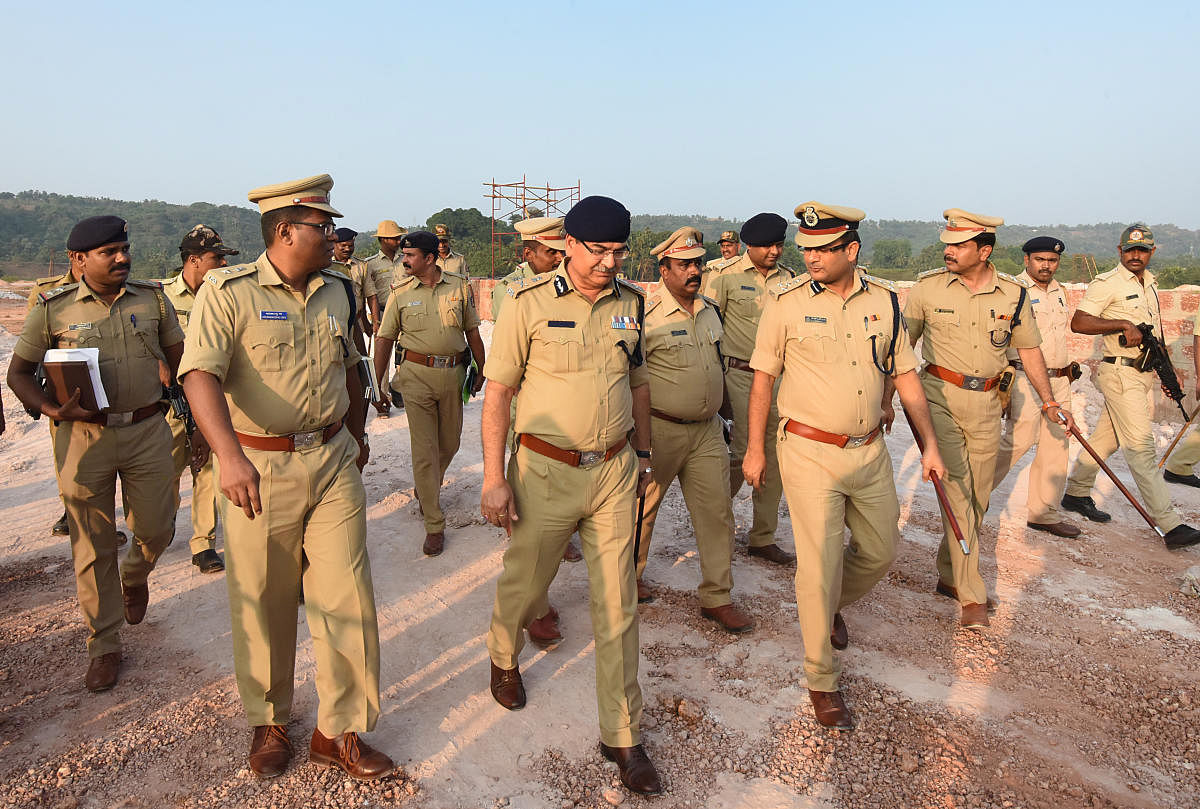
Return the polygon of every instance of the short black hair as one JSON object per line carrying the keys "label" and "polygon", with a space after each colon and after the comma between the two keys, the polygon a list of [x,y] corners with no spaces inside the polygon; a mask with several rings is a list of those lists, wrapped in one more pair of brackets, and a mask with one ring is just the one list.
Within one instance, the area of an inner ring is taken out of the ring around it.
{"label": "short black hair", "polygon": [[970,239],[980,247],[986,246],[994,248],[996,244],[996,233],[982,233]]}
{"label": "short black hair", "polygon": [[275,242],[275,230],[279,224],[304,215],[310,209],[306,206],[294,205],[276,209],[262,214],[260,222],[262,238],[265,246],[269,247]]}

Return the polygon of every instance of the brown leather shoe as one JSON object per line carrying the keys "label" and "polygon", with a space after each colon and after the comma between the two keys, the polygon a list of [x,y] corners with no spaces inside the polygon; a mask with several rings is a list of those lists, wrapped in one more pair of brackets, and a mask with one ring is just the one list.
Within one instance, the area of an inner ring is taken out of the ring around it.
{"label": "brown leather shoe", "polygon": [[134,625],[141,623],[146,614],[149,596],[147,584],[133,586],[123,586],[124,616],[127,624]]}
{"label": "brown leather shoe", "polygon": [[423,553],[428,556],[435,556],[439,555],[443,552],[445,539],[444,532],[437,532],[433,533],[427,533],[423,545]]}
{"label": "brown leather shoe", "polygon": [[742,612],[732,604],[727,604],[712,608],[702,607],[700,611],[704,618],[717,622],[728,632],[738,634],[752,631],[755,625],[753,619]]}
{"label": "brown leather shoe", "polygon": [[783,565],[792,565],[795,561],[795,557],[785,552],[775,543],[762,546],[752,546],[748,548],[748,554],[753,557],[757,557],[776,564]]}
{"label": "brown leather shoe", "polygon": [[385,754],[372,748],[354,732],[343,733],[331,739],[324,736],[319,730],[315,729],[310,744],[309,761],[319,766],[330,767],[338,767],[354,779],[367,781],[379,779],[391,773],[395,768],[394,762]]}
{"label": "brown leather shoe", "polygon": [[809,689],[809,693],[817,721],[824,727],[837,730],[851,730],[854,726],[853,716],[845,703],[840,691],[824,692]]}
{"label": "brown leather shoe", "polygon": [[651,588],[639,578],[637,581],[637,599],[638,603],[647,603],[654,600],[654,595]]}
{"label": "brown leather shoe", "polygon": [[581,552],[574,542],[569,541],[561,560],[572,563],[581,561],[583,557]]}
{"label": "brown leather shoe", "polygon": [[1080,536],[1081,530],[1073,524],[1065,521],[1055,523],[1041,523],[1027,522],[1027,527],[1061,537],[1066,538],[1074,538]]}
{"label": "brown leather shoe", "polygon": [[265,779],[280,776],[286,769],[293,753],[293,747],[288,736],[286,727],[281,725],[263,725],[253,727],[252,742],[248,759],[250,768],[257,777]]}
{"label": "brown leather shoe", "polygon": [[531,622],[527,627],[531,641],[542,647],[553,645],[562,640],[562,636],[558,623],[559,614],[554,607],[550,606],[549,611],[546,615]]}
{"label": "brown leather shoe", "polygon": [[519,668],[507,669],[502,669],[493,662],[491,664],[490,690],[495,700],[503,707],[510,710],[517,710],[523,708],[526,704],[526,694],[520,674]]}
{"label": "brown leather shoe", "polygon": [[[939,579],[935,591],[938,594],[956,601],[958,600],[957,588]],[[996,602],[989,596],[986,603],[987,613],[994,613],[996,609]]]}
{"label": "brown leather shoe", "polygon": [[618,766],[622,783],[631,791],[643,795],[657,795],[662,793],[663,789],[657,771],[640,744],[630,747],[611,747],[601,742],[599,746],[600,752],[607,760],[615,762]]}
{"label": "brown leather shoe", "polygon": [[117,683],[121,658],[120,652],[110,652],[91,659],[85,677],[85,687],[92,692],[101,692],[112,688]]}
{"label": "brown leather shoe", "polygon": [[961,605],[961,616],[960,623],[962,627],[970,629],[982,629],[990,626],[986,605],[968,602]]}
{"label": "brown leather shoe", "polygon": [[831,644],[835,649],[842,650],[846,649],[849,643],[847,626],[843,618],[840,613],[835,613],[830,636]]}

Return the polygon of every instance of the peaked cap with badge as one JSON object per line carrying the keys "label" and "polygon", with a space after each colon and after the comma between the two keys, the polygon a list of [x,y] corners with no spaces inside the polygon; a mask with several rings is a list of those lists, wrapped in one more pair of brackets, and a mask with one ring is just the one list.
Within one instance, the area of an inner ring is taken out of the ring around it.
{"label": "peaked cap with badge", "polygon": [[1152,232],[1145,224],[1136,223],[1123,230],[1119,245],[1121,252],[1131,248],[1154,249],[1155,243]]}
{"label": "peaked cap with badge", "polygon": [[212,252],[222,256],[239,255],[240,251],[227,247],[216,230],[206,225],[198,224],[191,229],[183,238],[180,245],[180,251],[192,256]]}
{"label": "peaked cap with badge", "polygon": [[854,233],[857,240],[858,225],[866,216],[864,212],[855,208],[824,204],[813,200],[796,206],[794,213],[799,220],[795,243],[802,248],[814,248],[833,243],[848,233]]}
{"label": "peaked cap with badge", "polygon": [[1053,252],[1061,255],[1065,250],[1065,243],[1061,240],[1055,237],[1047,236],[1040,236],[1029,239],[1022,247],[1022,251],[1027,255],[1042,252]]}
{"label": "peaked cap with badge", "polygon": [[335,182],[329,174],[323,174],[292,181],[263,186],[252,190],[248,194],[249,201],[258,204],[261,215],[288,206],[300,206],[313,208],[330,214],[335,217],[343,217],[341,213],[329,204],[329,194]]}
{"label": "peaked cap with badge", "polygon": [[532,217],[517,222],[514,226],[523,242],[538,242],[554,250],[566,251],[564,220],[562,217]]}
{"label": "peaked cap with badge", "polygon": [[668,258],[689,259],[701,257],[706,253],[702,243],[702,235],[695,227],[685,226],[676,230],[665,240],[654,247],[650,252],[660,260]]}
{"label": "peaked cap with badge", "polygon": [[128,242],[128,223],[120,217],[107,215],[84,218],[72,228],[67,241],[67,250],[74,252],[86,252],[106,244]]}
{"label": "peaked cap with badge", "polygon": [[996,233],[996,229],[1004,224],[1004,219],[997,217],[973,213],[957,208],[952,208],[944,211],[943,215],[947,223],[939,237],[941,242],[947,244],[956,244],[968,241],[984,233]]}

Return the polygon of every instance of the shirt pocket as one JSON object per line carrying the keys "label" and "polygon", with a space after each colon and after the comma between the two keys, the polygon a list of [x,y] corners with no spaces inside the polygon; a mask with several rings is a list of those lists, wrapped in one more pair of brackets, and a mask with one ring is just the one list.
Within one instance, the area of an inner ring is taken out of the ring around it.
{"label": "shirt pocket", "polygon": [[953,340],[961,339],[963,335],[961,331],[961,317],[958,310],[946,308],[934,308],[929,314],[926,320],[927,328],[933,332],[937,337]]}
{"label": "shirt pocket", "polygon": [[446,327],[461,329],[462,323],[463,298],[460,292],[439,300],[439,313],[442,325]]}
{"label": "shirt pocket", "polygon": [[52,348],[69,348],[98,347],[99,339],[99,331],[91,326],[81,327],[76,326],[71,328],[59,330],[53,333]]}
{"label": "shirt pocket", "polygon": [[295,361],[295,340],[291,324],[281,323],[272,325],[258,324],[247,328],[245,334],[245,343],[251,363],[255,369],[264,372],[279,372],[294,365]]}
{"label": "shirt pocket", "polygon": [[796,341],[799,354],[802,359],[816,363],[827,363],[836,360],[836,353],[834,325],[824,319],[806,318],[793,326],[791,338]]}
{"label": "shirt pocket", "polygon": [[757,314],[760,308],[759,299],[760,294],[758,290],[753,288],[748,289],[744,285],[730,290],[727,296],[727,310],[743,315],[752,315]]}
{"label": "shirt pocket", "polygon": [[545,357],[547,370],[556,374],[572,373],[579,370],[583,344],[582,330],[577,327],[557,327],[543,326],[534,338],[538,346],[535,351]]}
{"label": "shirt pocket", "polygon": [[986,322],[992,346],[999,347],[1007,347],[1011,340],[1011,335],[1013,324],[1010,313],[1005,312],[990,312]]}
{"label": "shirt pocket", "polygon": [[633,354],[637,349],[640,336],[640,332],[635,329],[610,329],[612,346],[608,358],[611,368],[619,371],[634,367],[632,360]]}
{"label": "shirt pocket", "polygon": [[[692,335],[688,331],[681,330],[669,331],[663,336],[663,358],[666,363],[674,367],[682,368],[693,367],[699,364],[699,352]],[[676,331],[682,331],[681,335]]]}

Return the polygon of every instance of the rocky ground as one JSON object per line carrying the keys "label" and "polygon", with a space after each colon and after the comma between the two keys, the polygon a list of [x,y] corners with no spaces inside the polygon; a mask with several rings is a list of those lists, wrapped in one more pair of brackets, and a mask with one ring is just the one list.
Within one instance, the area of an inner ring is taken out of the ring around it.
{"label": "rocky ground", "polygon": [[[529,646],[521,657],[530,705],[510,714],[490,699],[484,641],[504,535],[479,519],[479,399],[469,405],[462,448],[448,475],[444,498],[450,520],[445,554],[424,558],[409,465],[405,416],[370,422],[374,458],[367,470],[368,534],[381,620],[383,713],[370,741],[397,759],[398,774],[375,784],[359,784],[307,763],[304,746],[315,720],[314,662],[302,610],[292,737],[299,751],[289,772],[273,782],[257,782],[244,765],[249,739],[233,682],[227,600],[222,576],[204,576],[189,564],[188,479],[175,540],[152,577],[148,619],[123,631],[125,663],[119,685],[97,696],[82,688],[86,657],[67,541],[48,532],[59,511],[44,420],[31,422],[5,387],[2,398],[9,427],[0,442],[0,806],[10,807],[606,807],[962,807],[1200,807],[1200,600],[1179,590],[1185,570],[1200,562],[1200,550],[1168,552],[1106,480],[1096,497],[1115,519],[1069,542],[1025,529],[1023,466],[1000,487],[984,530],[982,568],[1000,604],[989,633],[958,630],[956,605],[932,593],[940,525],[931,488],[918,480],[917,456],[903,425],[889,438],[902,504],[900,557],[885,581],[846,613],[851,638],[842,685],[860,723],[853,733],[833,734],[815,724],[808,703],[790,572],[735,553],[735,599],[759,621],[751,636],[731,637],[698,615],[695,540],[678,490],[667,496],[647,575],[658,597],[641,609],[645,745],[666,780],[666,795],[648,800],[630,795],[598,752],[586,579],[584,564],[564,564],[551,592],[567,639],[550,652]],[[1087,378],[1077,384],[1076,415],[1094,425],[1099,401]],[[1200,492],[1173,485],[1172,493],[1187,521],[1200,525]],[[0,299],[0,326],[18,329],[23,305]],[[745,490],[734,502],[740,540],[751,515]],[[0,330],[0,366],[5,369],[15,338]],[[1163,423],[1156,438],[1164,448],[1175,425]],[[790,521],[785,508],[779,532],[788,546]],[[1123,460],[1113,458],[1118,473],[1133,486]]]}

